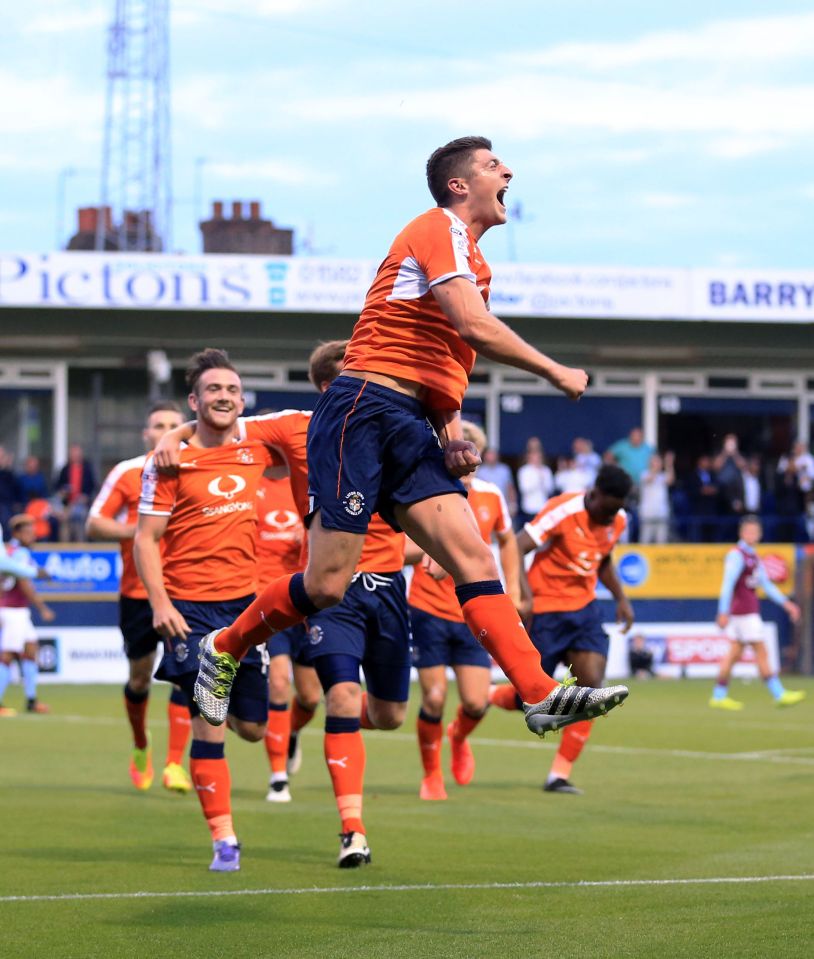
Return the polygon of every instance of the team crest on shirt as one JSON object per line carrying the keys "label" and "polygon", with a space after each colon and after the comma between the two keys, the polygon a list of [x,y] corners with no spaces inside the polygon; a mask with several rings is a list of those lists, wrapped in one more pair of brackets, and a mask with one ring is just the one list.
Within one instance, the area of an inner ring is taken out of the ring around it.
{"label": "team crest on shirt", "polygon": [[177,662],[181,663],[185,662],[189,654],[189,650],[186,643],[181,642],[175,647],[174,654]]}
{"label": "team crest on shirt", "polygon": [[237,452],[237,458],[240,463],[245,464],[251,464],[255,462],[252,450],[245,448],[240,448]]}
{"label": "team crest on shirt", "polygon": [[359,516],[362,512],[364,507],[365,499],[364,495],[358,491],[351,491],[345,495],[343,502],[345,511],[352,516]]}
{"label": "team crest on shirt", "polygon": [[310,627],[308,631],[309,643],[312,645],[317,645],[324,639],[324,633],[322,627],[315,625]]}

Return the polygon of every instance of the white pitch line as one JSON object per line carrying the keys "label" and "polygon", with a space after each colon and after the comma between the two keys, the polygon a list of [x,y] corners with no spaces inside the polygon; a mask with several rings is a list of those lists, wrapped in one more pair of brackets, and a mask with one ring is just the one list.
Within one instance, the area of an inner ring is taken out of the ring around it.
{"label": "white pitch line", "polygon": [[[719,753],[689,750],[663,749],[655,747],[617,746],[591,743],[591,752],[616,754],[669,757],[696,760],[756,762],[766,762],[772,764],[814,766],[814,757],[788,755],[789,749]],[[558,746],[557,739],[547,742],[531,739],[523,740],[471,737],[470,742],[476,746],[497,747],[507,749],[555,750]],[[45,716],[29,717],[30,721],[40,723],[44,720],[55,719],[68,723],[108,726],[120,726],[126,720],[113,717],[90,717],[79,715],[64,715],[50,714]],[[413,734],[380,730],[370,730],[365,733],[376,740],[414,743],[416,738]],[[322,730],[305,728],[302,732],[308,736],[322,736]],[[159,727],[168,725],[165,720],[155,720],[150,726]]]}
{"label": "white pitch line", "polygon": [[146,891],[119,893],[73,893],[53,895],[13,896],[0,897],[0,903],[152,899],[195,898],[233,896],[292,896],[358,893],[429,892],[442,891],[562,889],[648,887],[701,885],[750,884],[778,882],[805,882],[814,880],[814,874],[796,875],[690,878],[556,882],[535,881],[523,882],[408,884],[375,886],[278,888],[228,890],[152,892]]}

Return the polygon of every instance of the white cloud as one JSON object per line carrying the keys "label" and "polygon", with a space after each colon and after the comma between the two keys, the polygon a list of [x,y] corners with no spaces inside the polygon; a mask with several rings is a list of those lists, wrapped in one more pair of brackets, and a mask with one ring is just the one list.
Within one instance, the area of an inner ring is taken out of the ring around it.
{"label": "white cloud", "polygon": [[196,25],[215,17],[236,17],[240,21],[248,19],[265,20],[279,19],[293,15],[301,16],[311,12],[327,9],[336,5],[337,0],[240,0],[239,6],[232,0],[176,0],[172,7],[172,21],[174,26]]}
{"label": "white cloud", "polygon": [[653,64],[662,65],[672,62],[706,62],[715,66],[725,63],[734,62],[747,68],[756,61],[786,61],[797,58],[808,58],[814,43],[814,13],[711,21],[695,29],[652,32],[633,40],[614,43],[563,43],[537,53],[526,53],[512,58],[513,62],[550,67],[576,67],[580,69],[604,70]]}
{"label": "white cloud", "polygon": [[336,178],[322,171],[315,170],[295,160],[256,160],[252,161],[228,162],[220,161],[206,164],[207,175],[212,174],[226,179],[237,180],[261,179],[275,181],[294,186],[313,185],[327,185],[336,182]]}
{"label": "white cloud", "polygon": [[814,184],[810,184],[803,187],[801,191],[802,196],[808,199],[814,200]]}
{"label": "white cloud", "polygon": [[684,194],[667,192],[650,192],[642,194],[639,198],[639,202],[646,207],[653,209],[668,210],[678,209],[693,205],[697,202],[697,197],[688,194]]}
{"label": "white cloud", "polygon": [[714,139],[707,145],[707,151],[710,155],[724,159],[741,159],[782,149],[787,146],[787,141],[784,137],[774,136],[731,136]]}
{"label": "white cloud", "polygon": [[521,140],[534,140],[563,129],[588,129],[624,133],[633,132],[735,134],[752,136],[774,134],[814,134],[814,84],[772,89],[748,86],[712,88],[692,80],[685,88],[659,89],[646,83],[594,81],[580,77],[550,76],[527,73],[501,76],[499,80],[485,83],[444,87],[441,81],[432,89],[370,94],[291,98],[284,107],[289,114],[323,122],[342,122],[347,120],[436,121],[452,129],[485,129],[509,134]]}

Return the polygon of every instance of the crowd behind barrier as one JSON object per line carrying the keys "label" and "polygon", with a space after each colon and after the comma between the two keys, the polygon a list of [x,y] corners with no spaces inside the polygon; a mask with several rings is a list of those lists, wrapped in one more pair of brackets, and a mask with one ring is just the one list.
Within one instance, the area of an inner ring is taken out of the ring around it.
{"label": "crowd behind barrier", "polygon": [[[629,473],[635,483],[627,506],[630,522],[627,538],[630,542],[653,543],[680,542],[730,542],[736,539],[738,520],[744,514],[758,514],[764,525],[764,541],[801,543],[814,542],[814,458],[805,444],[797,441],[787,453],[775,461],[758,454],[744,455],[737,434],[725,435],[720,449],[699,455],[691,469],[679,473],[676,468],[676,451],[659,452],[644,440],[642,428],[636,426],[600,454],[588,437],[574,437],[570,450],[550,456],[537,436],[529,437],[516,470],[494,447],[486,449],[478,476],[501,487],[518,529],[535,515],[552,495],[589,488],[603,462],[617,463]],[[79,444],[70,445],[68,461],[49,479],[36,456],[27,456],[20,470],[14,468],[14,455],[0,446],[0,520],[7,537],[9,517],[24,511],[35,518],[38,541],[83,542],[88,508],[99,487],[93,467]]]}

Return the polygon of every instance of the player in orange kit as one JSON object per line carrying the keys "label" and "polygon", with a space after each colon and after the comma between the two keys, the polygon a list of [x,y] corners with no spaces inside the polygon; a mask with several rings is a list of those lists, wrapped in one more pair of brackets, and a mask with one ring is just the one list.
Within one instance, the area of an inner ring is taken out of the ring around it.
{"label": "player in orange kit", "polygon": [[[424,774],[419,797],[426,800],[442,800],[447,798],[441,766],[442,719],[447,689],[447,666],[455,671],[460,703],[455,718],[446,729],[450,745],[452,774],[459,786],[468,784],[474,775],[475,761],[468,738],[487,711],[491,669],[490,657],[465,625],[452,580],[430,560],[416,566],[410,586],[409,599],[413,632],[413,661],[418,670],[422,700],[417,722],[417,732]],[[508,507],[499,488],[470,474],[462,480],[468,492],[468,500],[484,542],[491,543],[493,534],[497,541],[507,590],[516,608],[520,607],[520,557]],[[482,430],[474,424],[462,421],[464,439],[473,443],[480,454],[486,448],[486,438]]]}
{"label": "player in orange kit", "polygon": [[[295,479],[304,469],[305,422],[299,411],[242,419],[244,403],[240,378],[224,351],[209,349],[193,356],[187,374],[190,407],[197,413],[193,434],[182,452],[178,475],[159,474],[152,458],[144,466],[138,525],[135,538],[135,559],[153,609],[153,627],[166,639],[168,648],[155,675],[176,684],[191,696],[197,670],[198,647],[202,637],[232,619],[252,601],[256,583],[256,493],[264,470],[285,460],[291,470],[294,495],[304,502],[305,479]],[[190,771],[214,845],[213,871],[234,871],[240,868],[240,850],[232,823],[230,775],[224,752],[225,730],[205,723],[193,702]],[[264,738],[269,708],[265,644],[249,653],[238,672],[229,725],[242,738],[255,742]]]}
{"label": "player in orange kit", "polygon": [[[266,798],[268,802],[283,803],[291,801],[288,777],[300,768],[297,735],[303,724],[311,719],[322,692],[316,673],[303,659],[307,636],[304,629],[300,626],[276,634],[268,640],[269,666],[269,711],[265,742],[270,768],[269,789]],[[257,557],[259,590],[280,576],[301,570],[304,566],[303,550],[305,537],[305,529],[291,490],[290,477],[265,475],[258,490],[258,506]],[[296,695],[291,702],[291,673],[293,667]],[[292,719],[296,724],[292,746]]]}
{"label": "player in orange kit", "polygon": [[428,184],[437,206],[416,218],[397,236],[375,277],[345,355],[342,373],[318,401],[307,439],[310,491],[309,560],[306,571],[273,582],[232,625],[204,641],[195,694],[203,716],[212,724],[225,722],[231,684],[241,657],[260,640],[341,601],[357,567],[371,516],[377,511],[396,530],[402,530],[452,576],[467,625],[521,692],[528,728],[539,734],[609,711],[628,695],[627,687],[593,688],[563,687],[545,672],[509,597],[504,594],[493,555],[480,536],[459,477],[473,471],[481,461],[475,448],[462,439],[460,408],[477,354],[543,377],[571,398],[578,398],[587,387],[587,373],[560,365],[524,341],[489,311],[490,270],[476,244],[490,227],[506,222],[505,194],[513,175],[483,137],[463,137],[436,150],[427,163]]}
{"label": "player in orange kit", "polygon": [[[111,540],[120,542],[122,565],[119,605],[119,618],[130,675],[124,689],[124,702],[133,737],[133,745],[129,770],[131,781],[138,790],[150,789],[153,779],[152,747],[146,720],[156,650],[163,645],[163,638],[153,629],[152,612],[145,588],[138,575],[133,558],[133,540],[136,528],[141,487],[141,473],[147,457],[143,454],[119,463],[110,471],[90,509],[86,525],[87,534],[91,540]],[[175,686],[168,702],[169,737],[167,758],[162,776],[164,788],[186,794],[193,788],[183,764],[183,756],[190,733],[190,715],[186,695]],[[149,410],[142,436],[145,449],[152,450],[162,435],[182,422],[183,417],[177,404],[169,400],[157,401]]]}
{"label": "player in orange kit", "polygon": [[[532,641],[539,652],[544,670],[551,673],[561,663],[569,667],[579,683],[600,687],[604,679],[609,641],[602,626],[596,595],[597,580],[606,586],[616,601],[617,617],[626,632],[634,622],[633,610],[625,595],[612,561],[611,551],[627,525],[623,506],[632,484],[629,475],[616,465],[606,465],[601,468],[591,489],[583,493],[567,493],[551,498],[539,513],[518,535],[518,544],[524,554],[536,550],[528,575],[533,597]],[[573,764],[580,754],[590,734],[592,723],[587,720],[566,727],[544,787],[545,791],[576,794],[581,792],[568,780]],[[508,709],[520,708],[516,692],[510,685],[494,686],[489,699],[493,704]]]}

